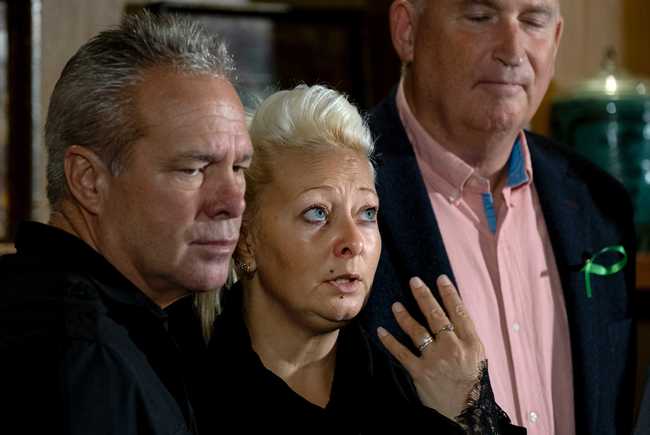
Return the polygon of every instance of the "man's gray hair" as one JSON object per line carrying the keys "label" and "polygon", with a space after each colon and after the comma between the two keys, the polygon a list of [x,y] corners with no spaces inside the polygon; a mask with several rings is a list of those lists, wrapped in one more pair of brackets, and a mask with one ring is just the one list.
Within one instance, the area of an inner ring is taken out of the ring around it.
{"label": "man's gray hair", "polygon": [[147,12],[143,12],[125,17],[119,26],[102,32],[83,45],[65,66],[51,97],[45,130],[45,143],[48,153],[47,178],[48,184],[47,193],[52,209],[57,210],[67,191],[64,169],[64,156],[67,148],[72,145],[81,145],[94,151],[115,176],[125,167],[131,145],[144,135],[136,108],[135,96],[138,84],[142,82],[145,73],[156,68],[170,69],[182,73],[220,76],[232,81],[235,66],[223,40],[187,18],[169,15],[159,17]]}

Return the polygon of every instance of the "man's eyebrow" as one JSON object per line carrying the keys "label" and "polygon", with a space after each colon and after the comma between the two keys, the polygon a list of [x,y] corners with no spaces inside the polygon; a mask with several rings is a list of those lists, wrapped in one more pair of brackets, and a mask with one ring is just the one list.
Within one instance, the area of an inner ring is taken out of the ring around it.
{"label": "man's eyebrow", "polygon": [[[221,160],[222,156],[215,154],[204,153],[198,152],[191,152],[184,152],[180,153],[173,157],[173,160],[178,162],[187,161],[197,161],[207,163],[212,163],[217,162]],[[252,161],[253,155],[251,151],[236,157],[236,163],[248,163]]]}
{"label": "man's eyebrow", "polygon": [[475,5],[482,5],[490,8],[497,9],[499,8],[499,4],[494,0],[459,0],[458,3],[460,7],[464,8],[469,7]]}
{"label": "man's eyebrow", "polygon": [[523,12],[533,14],[540,14],[551,17],[558,14],[558,10],[550,5],[546,4],[537,4],[532,6]]}
{"label": "man's eyebrow", "polygon": [[[557,9],[547,2],[537,2],[536,4],[532,4],[528,6],[524,9],[524,13],[544,14],[545,15],[552,16],[558,13]],[[500,9],[502,5],[500,0],[458,0],[458,4],[462,7],[469,7],[475,5],[482,5],[494,9]]]}
{"label": "man's eyebrow", "polygon": [[189,161],[187,160],[206,162],[208,163],[216,161],[219,159],[217,155],[198,152],[188,151],[190,152],[183,152],[178,154],[174,156],[174,160],[181,161]]}

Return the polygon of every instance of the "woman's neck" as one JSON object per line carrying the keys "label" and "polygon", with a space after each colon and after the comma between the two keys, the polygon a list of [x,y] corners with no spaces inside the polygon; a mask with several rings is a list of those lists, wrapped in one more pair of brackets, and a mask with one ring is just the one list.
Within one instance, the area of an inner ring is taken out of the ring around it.
{"label": "woman's neck", "polygon": [[270,298],[266,292],[258,289],[244,289],[244,318],[249,331],[252,346],[266,368],[285,381],[292,390],[310,402],[324,408],[329,401],[334,373],[336,354],[336,344],[339,330],[324,332],[314,331],[294,317],[280,304],[274,299]]}

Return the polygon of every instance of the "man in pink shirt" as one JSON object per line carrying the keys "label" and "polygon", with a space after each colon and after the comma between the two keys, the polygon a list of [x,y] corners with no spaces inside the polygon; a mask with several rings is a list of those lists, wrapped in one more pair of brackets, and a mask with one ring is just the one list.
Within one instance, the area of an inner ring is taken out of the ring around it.
{"label": "man in pink shirt", "polygon": [[[633,328],[629,295],[634,287],[634,230],[631,204],[623,187],[606,173],[544,138],[523,130],[537,110],[552,77],[563,24],[558,0],[394,0],[390,10],[391,40],[403,64],[402,79],[390,95],[371,112],[370,124],[377,141],[377,181],[381,207],[379,219],[384,248],[365,318],[370,329],[382,325],[404,341],[390,311],[393,303],[400,300],[412,313],[419,313],[407,287],[409,277],[419,275],[432,289],[437,276],[444,273],[453,278],[485,346],[495,398],[515,424],[526,426],[530,434],[604,434],[627,433],[631,430],[634,371]],[[627,254],[627,267],[606,276],[595,276],[583,270],[589,259],[608,266],[621,260]],[[423,343],[411,343],[415,349]]]}

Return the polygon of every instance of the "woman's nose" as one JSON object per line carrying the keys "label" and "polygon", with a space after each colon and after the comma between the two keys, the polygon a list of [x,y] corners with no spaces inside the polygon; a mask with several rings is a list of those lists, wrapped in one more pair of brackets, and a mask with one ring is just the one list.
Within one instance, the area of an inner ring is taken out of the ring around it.
{"label": "woman's nose", "polygon": [[364,240],[362,234],[357,226],[355,222],[346,222],[338,239],[335,245],[335,254],[337,257],[350,258],[361,254],[364,250]]}

